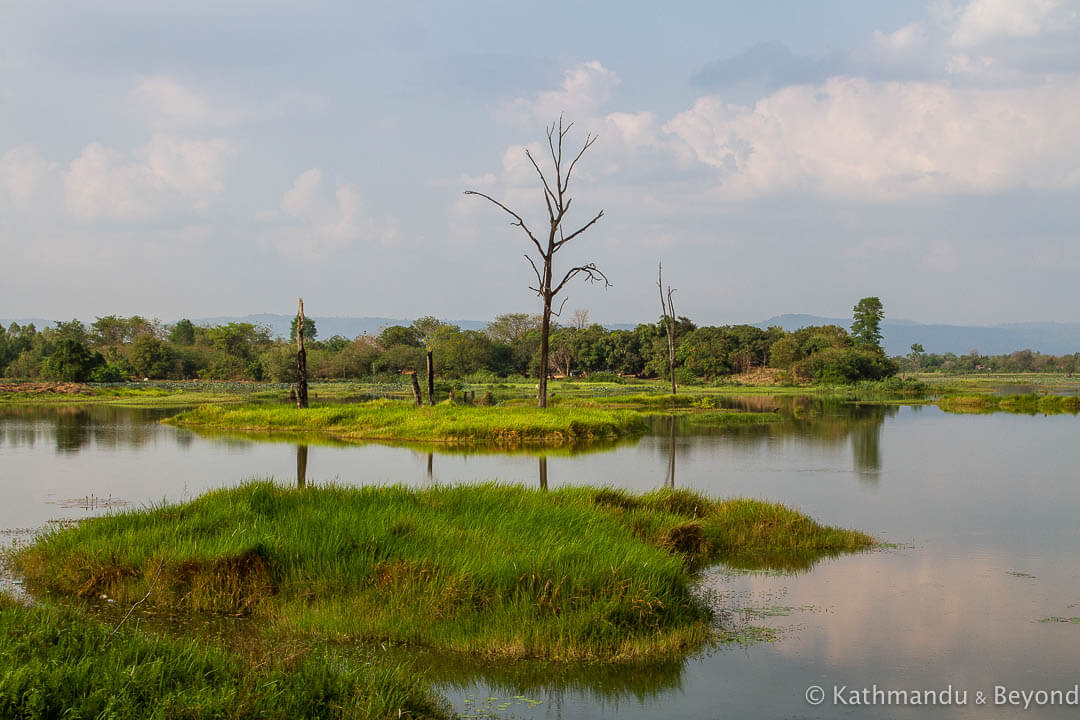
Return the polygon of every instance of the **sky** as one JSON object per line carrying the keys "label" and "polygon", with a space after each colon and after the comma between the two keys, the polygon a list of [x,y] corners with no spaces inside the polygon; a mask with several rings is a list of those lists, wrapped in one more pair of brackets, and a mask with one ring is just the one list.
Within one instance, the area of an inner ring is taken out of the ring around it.
{"label": "sky", "polygon": [[542,190],[525,149],[550,173],[544,129],[561,116],[573,123],[567,150],[598,136],[573,172],[568,227],[575,228],[603,209],[603,219],[555,255],[555,271],[594,261],[611,280],[611,288],[574,282],[564,290],[567,311],[586,308],[594,321],[634,323],[658,318],[657,261],[675,292],[676,311],[700,324],[759,321],[784,312],[846,317],[860,297],[880,296],[888,317],[957,324],[1080,320],[1080,0],[1013,0],[774,2],[399,2],[71,0],[7,0],[0,11],[0,317],[83,318],[136,314],[163,319],[293,311],[299,294],[309,315],[488,319],[504,312],[538,312],[525,237],[498,208],[464,190],[487,193],[518,211],[537,232],[547,231]]}

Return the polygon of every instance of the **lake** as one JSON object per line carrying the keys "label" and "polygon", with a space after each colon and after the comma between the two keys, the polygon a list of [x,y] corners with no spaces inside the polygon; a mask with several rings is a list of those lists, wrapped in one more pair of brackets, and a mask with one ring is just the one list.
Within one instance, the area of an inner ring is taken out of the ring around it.
{"label": "lake", "polygon": [[[612,445],[515,454],[449,451],[444,448],[312,444],[205,435],[156,423],[172,411],[90,407],[0,407],[0,527],[8,544],[57,519],[76,519],[122,507],[191,498],[206,490],[269,475],[286,484],[450,483],[492,481],[560,486],[566,484],[612,485],[642,492],[671,483],[716,496],[747,496],[784,502],[825,523],[859,528],[892,545],[868,553],[830,558],[797,575],[709,570],[701,584],[726,607],[725,621],[742,639],[676,663],[638,668],[476,667],[435,657],[423,660],[460,712],[480,706],[500,717],[544,718],[895,717],[1077,717],[1077,706],[1033,706],[1041,698],[1001,695],[1007,691],[1070,690],[1080,681],[1080,431],[1080,418],[1069,415],[952,415],[927,407],[862,406],[801,398],[746,398],[729,404],[755,410],[780,409],[789,419],[775,425],[712,429],[689,426],[684,419],[656,418],[645,437]],[[936,691],[939,708],[887,705],[871,692],[879,690]],[[821,705],[811,705],[805,696],[814,685],[826,694]],[[849,705],[864,688],[869,705]],[[770,641],[755,641],[760,628],[771,628]]]}

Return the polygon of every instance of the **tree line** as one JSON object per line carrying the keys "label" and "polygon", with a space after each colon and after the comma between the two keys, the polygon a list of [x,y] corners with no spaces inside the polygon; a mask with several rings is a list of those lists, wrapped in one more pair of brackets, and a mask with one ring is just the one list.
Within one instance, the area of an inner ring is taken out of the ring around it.
{"label": "tree line", "polygon": [[[641,324],[631,330],[610,330],[587,321],[587,313],[575,313],[575,326],[551,325],[547,376],[616,380],[626,377],[670,377],[668,330],[672,332],[675,351],[674,378],[680,384],[718,381],[729,376],[766,367],[782,371],[791,379],[836,382],[883,378],[897,373],[898,363],[885,357],[879,344],[837,326],[810,327],[789,333],[778,327],[763,329],[748,325],[698,326],[686,317]],[[137,315],[123,318],[110,314],[87,325],[75,319],[38,330],[33,324],[0,327],[0,374],[9,378],[104,382],[149,379],[245,380],[290,383],[297,381],[295,322],[288,340],[275,338],[268,328],[244,322],[202,326],[185,319],[169,326]],[[428,316],[405,325],[388,326],[376,335],[319,338],[316,322],[307,317],[304,324],[308,377],[318,380],[342,379],[398,383],[402,372],[424,372],[429,349],[432,353],[435,374],[441,378],[477,382],[513,377],[540,378],[542,317],[521,313],[500,314],[482,331],[466,330]]]}

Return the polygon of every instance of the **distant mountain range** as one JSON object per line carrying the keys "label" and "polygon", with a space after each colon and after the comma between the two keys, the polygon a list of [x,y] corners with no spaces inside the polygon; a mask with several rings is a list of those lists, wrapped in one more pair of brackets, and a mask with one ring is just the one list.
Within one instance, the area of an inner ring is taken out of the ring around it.
{"label": "distant mountain range", "polygon": [[[938,353],[951,352],[960,355],[976,350],[983,354],[1006,354],[1017,350],[1028,349],[1055,355],[1080,352],[1080,323],[1027,322],[987,326],[968,326],[918,323],[911,321],[885,319],[882,324],[885,348],[888,355],[903,355],[908,353],[913,342],[922,344],[927,352]],[[375,335],[387,326],[411,324],[412,319],[377,317],[314,317],[319,337],[323,339],[338,335],[349,338],[364,334]],[[288,337],[293,315],[256,314],[244,316],[227,316],[192,319],[196,325],[214,325],[235,322],[248,322],[269,327],[272,333],[279,337]],[[789,331],[812,325],[836,324],[849,329],[851,318],[832,318],[800,314],[784,314],[753,325],[760,327],[779,326]],[[447,320],[463,329],[481,330],[488,325],[488,321],[470,320]],[[39,329],[52,325],[53,321],[37,318],[14,320],[21,325],[32,321]],[[632,329],[636,325],[623,323],[606,324],[608,329]],[[4,319],[0,321],[6,328],[12,321]]]}

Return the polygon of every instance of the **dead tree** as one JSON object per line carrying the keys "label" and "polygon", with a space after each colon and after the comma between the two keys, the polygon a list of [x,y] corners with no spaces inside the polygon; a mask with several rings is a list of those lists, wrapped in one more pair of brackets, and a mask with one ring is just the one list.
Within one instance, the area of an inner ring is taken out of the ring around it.
{"label": "dead tree", "polygon": [[673,302],[673,294],[675,290],[668,286],[665,298],[665,292],[662,282],[662,260],[658,265],[658,284],[660,295],[663,319],[666,331],[668,344],[668,360],[672,394],[676,395],[676,383],[674,371],[675,367],[675,312]]}
{"label": "dead tree", "polygon": [[559,316],[563,307],[553,312],[553,301],[573,277],[581,275],[589,282],[603,281],[605,287],[611,286],[608,277],[591,262],[569,269],[557,284],[553,279],[553,257],[564,245],[580,235],[603,217],[603,209],[583,225],[569,232],[565,231],[563,224],[572,201],[567,192],[572,173],[578,161],[597,139],[595,135],[587,134],[583,146],[568,164],[564,161],[563,150],[564,141],[574,124],[564,125],[561,115],[558,122],[546,128],[548,145],[553,165],[553,176],[550,181],[527,148],[526,155],[541,179],[549,223],[546,242],[541,242],[526,224],[521,215],[487,194],[470,190],[465,195],[476,195],[491,202],[513,218],[512,226],[520,227],[538,252],[536,261],[528,254],[524,255],[536,276],[536,285],[530,287],[542,301],[541,335],[538,407],[547,407],[547,385],[549,361],[549,341],[552,315]]}
{"label": "dead tree", "polygon": [[297,340],[297,391],[296,398],[297,408],[308,408],[308,390],[306,360],[306,351],[304,345],[304,314],[302,298],[298,298],[298,305],[297,328],[296,334]]}

